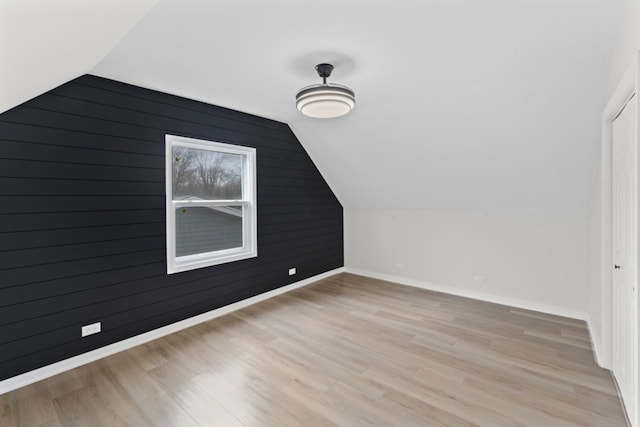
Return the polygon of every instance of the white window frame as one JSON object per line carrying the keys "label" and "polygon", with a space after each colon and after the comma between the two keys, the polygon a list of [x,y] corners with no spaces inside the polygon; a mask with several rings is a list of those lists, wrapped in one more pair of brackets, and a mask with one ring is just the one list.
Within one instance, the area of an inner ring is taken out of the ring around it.
{"label": "white window frame", "polygon": [[[167,255],[167,274],[171,274],[250,258],[257,257],[257,236],[256,169],[256,149],[251,147],[239,146],[217,142],[166,134],[165,141],[166,203],[166,233]],[[243,156],[242,193],[242,200],[173,200],[172,172],[173,150],[175,146],[195,149],[241,155]],[[243,246],[241,247],[176,257],[176,220],[175,215],[176,209],[183,207],[215,207],[218,206],[243,206]]]}

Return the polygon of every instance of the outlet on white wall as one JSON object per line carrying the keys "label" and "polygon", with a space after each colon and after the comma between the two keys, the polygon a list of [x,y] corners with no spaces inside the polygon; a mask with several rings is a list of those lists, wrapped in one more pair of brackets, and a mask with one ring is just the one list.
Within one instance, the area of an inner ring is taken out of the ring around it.
{"label": "outlet on white wall", "polygon": [[473,279],[476,282],[480,283],[484,283],[485,280],[484,276],[480,275],[475,275]]}
{"label": "outlet on white wall", "polygon": [[295,275],[297,271],[296,268],[291,268],[290,267],[289,272],[290,277],[291,275]]}
{"label": "outlet on white wall", "polygon": [[81,331],[82,335],[81,336],[83,337],[101,332],[101,322],[97,322],[89,325],[82,326]]}
{"label": "outlet on white wall", "polygon": [[395,265],[397,269],[402,269],[404,268],[404,264],[400,263],[396,263]]}

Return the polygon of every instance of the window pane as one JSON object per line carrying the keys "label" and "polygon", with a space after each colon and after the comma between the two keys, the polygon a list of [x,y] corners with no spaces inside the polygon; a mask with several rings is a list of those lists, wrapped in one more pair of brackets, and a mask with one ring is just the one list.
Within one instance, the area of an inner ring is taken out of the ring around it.
{"label": "window pane", "polygon": [[176,257],[243,247],[243,238],[242,207],[238,206],[228,207],[196,207],[178,208],[175,213],[176,221]]}
{"label": "window pane", "polygon": [[174,146],[172,164],[172,188],[173,200],[196,200],[200,199],[211,200],[235,200],[242,199],[242,177],[243,155]]}

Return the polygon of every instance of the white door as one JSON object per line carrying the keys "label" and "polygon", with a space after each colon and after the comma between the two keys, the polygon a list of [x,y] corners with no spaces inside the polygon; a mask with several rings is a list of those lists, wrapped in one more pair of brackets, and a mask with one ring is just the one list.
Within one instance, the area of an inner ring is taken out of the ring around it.
{"label": "white door", "polygon": [[638,186],[637,181],[638,158],[636,137],[637,115],[637,97],[633,97],[613,122],[612,155],[612,258],[613,263],[612,292],[612,337],[613,373],[619,386],[626,409],[633,426],[637,426],[637,345],[636,341],[637,315],[637,225],[638,220],[637,197]]}

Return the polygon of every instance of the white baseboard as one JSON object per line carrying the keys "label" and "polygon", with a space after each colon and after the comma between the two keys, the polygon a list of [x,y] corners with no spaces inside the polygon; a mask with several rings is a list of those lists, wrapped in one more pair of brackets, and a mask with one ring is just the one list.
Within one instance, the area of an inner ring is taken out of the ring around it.
{"label": "white baseboard", "polygon": [[276,289],[193,317],[132,337],[50,365],[4,380],[0,382],[0,395],[75,368],[131,348],[210,320],[268,299],[291,291],[328,277],[344,272],[344,268],[338,268]]}
{"label": "white baseboard", "polygon": [[345,272],[387,281],[409,286],[450,294],[468,298],[510,306],[564,317],[586,321],[588,317],[587,313],[572,309],[551,305],[544,304],[516,298],[508,297],[482,292],[468,290],[445,285],[436,284],[399,276],[391,275],[349,267],[345,267]]}

